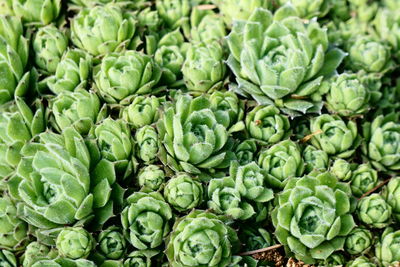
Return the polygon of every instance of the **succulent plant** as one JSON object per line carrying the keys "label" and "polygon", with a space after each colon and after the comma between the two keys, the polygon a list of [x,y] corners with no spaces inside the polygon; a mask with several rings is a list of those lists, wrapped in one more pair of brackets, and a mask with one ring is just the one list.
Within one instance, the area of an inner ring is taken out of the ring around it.
{"label": "succulent plant", "polygon": [[160,16],[168,28],[175,29],[179,27],[183,27],[187,26],[189,18],[190,8],[191,10],[191,5],[189,0],[156,0],[156,8]]}
{"label": "succulent plant", "polygon": [[369,259],[364,256],[360,256],[349,262],[348,263],[346,266],[347,267],[372,267],[376,266],[375,263],[371,262]]}
{"label": "succulent plant", "polygon": [[[139,1],[135,1],[139,4],[143,4],[143,6],[144,6],[148,6],[144,8],[139,11],[141,12],[136,13],[137,17],[136,18],[138,22],[138,26],[142,32],[142,37],[144,34],[145,38],[153,37],[152,36],[153,33],[158,31],[163,22],[157,10],[155,10],[150,7],[147,7],[149,6],[149,2],[145,0],[137,0]],[[148,36],[145,35],[148,34]]]}
{"label": "succulent plant", "polygon": [[19,0],[15,1],[12,1],[12,7],[15,15],[22,18],[24,22],[37,24],[41,25],[45,25],[49,24],[57,19],[60,13],[61,9],[61,0]]}
{"label": "succulent plant", "polygon": [[141,250],[146,249],[151,249],[159,247],[162,244],[163,240],[168,234],[170,230],[170,221],[172,218],[172,210],[160,193],[156,192],[147,193],[141,192],[136,192],[127,198],[128,206],[122,211],[121,220],[125,235],[131,244],[136,248]]}
{"label": "succulent plant", "polygon": [[[238,92],[252,97],[262,104],[274,104],[293,116],[297,114],[314,112],[318,112],[321,108],[321,93],[326,89],[321,84],[324,77],[333,73],[344,57],[344,53],[337,49],[328,51],[328,37],[325,30],[321,28],[315,20],[311,20],[306,24],[299,18],[293,6],[285,5],[276,11],[274,15],[266,9],[259,8],[254,11],[247,21],[237,21],[233,26],[232,30],[227,39],[231,55],[228,59],[227,63],[234,74],[238,83]],[[261,45],[268,42],[269,45]]]}
{"label": "succulent plant", "polygon": [[254,207],[243,199],[238,188],[235,188],[235,180],[231,177],[226,177],[224,178],[215,178],[210,181],[207,188],[208,199],[207,205],[209,209],[218,214],[226,215],[234,219],[239,220],[244,220],[248,219],[255,214]]}
{"label": "succulent plant", "polygon": [[153,191],[157,191],[162,186],[165,181],[165,173],[159,166],[155,165],[150,165],[141,169],[138,175],[138,180],[139,186],[149,189]]}
{"label": "succulent plant", "polygon": [[128,1],[130,2],[123,0],[71,0],[69,1],[79,6],[86,7],[92,7],[98,5],[105,5],[109,3],[115,2],[119,4],[123,7],[125,7],[131,9],[137,9],[147,5],[145,0],[138,0]]}
{"label": "succulent plant", "polygon": [[255,161],[255,156],[257,149],[257,145],[255,141],[253,140],[246,140],[242,142],[237,144],[234,151],[237,160],[241,166],[245,165],[253,161]]}
{"label": "succulent plant", "polygon": [[89,260],[83,259],[79,259],[75,260],[67,258],[58,258],[54,260],[41,260],[32,265],[32,267],[61,267],[65,266],[78,267],[95,267],[96,265],[95,263]]}
{"label": "succulent plant", "polygon": [[31,242],[26,248],[24,253],[21,259],[22,263],[23,266],[30,267],[36,263],[36,262],[44,260],[51,260],[57,257],[58,256],[58,252],[56,250],[38,242]]}
{"label": "succulent plant", "polygon": [[91,56],[87,53],[81,50],[77,49],[71,49],[65,52],[55,70],[55,74],[45,79],[44,81],[51,91],[55,94],[59,94],[66,91],[74,91],[78,89],[86,89],[88,79],[90,75],[92,67],[92,60]]}
{"label": "succulent plant", "polygon": [[245,123],[246,121],[246,128],[252,138],[263,142],[267,144],[273,144],[285,139],[291,135],[290,125],[288,117],[280,113],[279,109],[273,106],[257,106],[249,112],[246,116]]}
{"label": "succulent plant", "polygon": [[230,176],[235,181],[235,187],[239,192],[243,198],[256,202],[265,203],[273,198],[273,193],[272,189],[267,186],[268,175],[267,171],[259,167],[255,162],[251,162],[245,165],[241,166],[236,162],[232,162],[229,170]]}
{"label": "succulent plant", "polygon": [[17,267],[18,265],[17,260],[14,254],[11,252],[7,250],[0,250],[0,264],[4,266],[5,267]]}
{"label": "succulent plant", "polygon": [[0,3],[0,15],[13,15],[14,11],[13,13],[12,4],[12,0],[1,0]]}
{"label": "succulent plant", "polygon": [[301,155],[300,147],[294,142],[290,140],[285,140],[274,145],[267,149],[261,151],[259,155],[258,162],[259,166],[267,173],[267,183],[275,188],[279,189],[283,189],[289,178],[296,177],[300,177],[304,172],[305,167],[304,165],[304,161]]}
{"label": "succulent plant", "polygon": [[388,8],[379,8],[373,22],[376,34],[380,37],[381,40],[384,40],[389,43],[392,48],[392,52],[396,55],[397,61],[400,55],[398,50],[400,43],[400,31],[399,27],[400,23],[400,17],[396,11],[395,5],[399,5],[394,3],[388,6]]}
{"label": "succulent plant", "polygon": [[20,161],[22,157],[21,152],[20,152],[24,144],[45,130],[46,124],[45,112],[46,113],[43,103],[40,101],[35,101],[31,107],[20,97],[16,97],[15,101],[1,107],[0,124],[1,129],[0,132],[0,147],[2,160],[0,164],[2,167],[0,173],[0,177],[4,178],[12,174]]}
{"label": "succulent plant", "polygon": [[[146,50],[148,54],[154,54],[155,51],[160,48],[165,46],[168,47],[176,47],[180,52],[182,56],[184,62],[185,55],[190,43],[186,42],[184,34],[181,32],[180,28],[177,28],[177,29],[163,33],[164,35],[161,36],[157,38],[155,38],[157,40],[150,40],[150,35],[147,38],[148,43],[146,45]],[[177,72],[181,72],[181,66],[180,64],[179,68],[175,67],[175,71]],[[159,65],[163,65],[165,64],[161,64]]]}
{"label": "succulent plant", "polygon": [[205,212],[200,210],[194,210],[189,214],[176,222],[172,230],[171,235],[167,243],[166,253],[169,263],[173,266],[208,266],[212,267],[221,266],[228,266],[232,261],[232,257],[237,249],[238,238],[234,230],[227,225],[217,216],[209,212]]}
{"label": "succulent plant", "polygon": [[7,162],[7,153],[8,147],[4,144],[0,143],[0,187],[0,191],[2,191],[7,187],[6,183],[5,178],[10,176],[13,174],[14,170],[14,166],[13,165]]}
{"label": "succulent plant", "polygon": [[310,129],[313,134],[311,142],[314,146],[326,152],[330,156],[334,156],[340,158],[347,158],[354,154],[355,150],[359,145],[361,140],[358,134],[357,124],[355,122],[351,121],[346,122],[337,115],[332,115],[324,114],[310,120]]}
{"label": "succulent plant", "polygon": [[161,75],[161,71],[158,65],[155,64],[152,58],[142,53],[135,51],[127,51],[122,53],[115,53],[107,54],[102,60],[101,64],[94,68],[94,78],[97,89],[102,98],[109,103],[117,103],[121,102],[129,103],[131,96],[147,94],[151,92],[152,88],[158,81]]}
{"label": "succulent plant", "polygon": [[384,3],[385,7],[387,7],[391,9],[396,10],[398,7],[398,0],[383,0],[383,5]]}
{"label": "succulent plant", "polygon": [[331,2],[335,2],[336,1],[326,0],[319,0],[315,1],[305,0],[295,0],[291,1],[287,0],[279,0],[278,2],[282,5],[283,5],[289,2],[292,4],[298,13],[300,17],[308,19],[311,19],[315,17],[324,17],[330,10],[332,6]]}
{"label": "succulent plant", "polygon": [[270,233],[266,230],[262,228],[253,228],[252,226],[248,225],[249,226],[244,226],[238,231],[239,238],[242,243],[246,248],[246,250],[250,251],[265,248],[270,246],[273,244],[273,240]]}
{"label": "succulent plant", "polygon": [[375,15],[378,10],[378,6],[379,6],[377,2],[369,0],[349,0],[350,8],[357,18],[359,20],[363,22],[367,22],[373,19]]}
{"label": "succulent plant", "polygon": [[347,0],[339,0],[331,2],[332,7],[331,8],[330,13],[333,18],[337,20],[346,21],[350,19],[351,17],[351,11],[349,8],[349,4]]}
{"label": "succulent plant", "polygon": [[382,94],[380,99],[381,100],[377,102],[378,108],[378,114],[387,114],[394,113],[398,112],[399,108],[399,103],[395,100],[399,98],[398,97],[400,93],[400,80],[396,80],[396,84],[393,86],[384,86],[382,89]]}
{"label": "succulent plant", "polygon": [[198,181],[188,175],[184,173],[180,173],[170,179],[166,184],[164,190],[164,195],[167,202],[175,209],[180,212],[184,212],[189,211],[195,208],[201,204],[204,198],[204,194],[203,185]]}
{"label": "succulent plant", "polygon": [[336,176],[339,180],[343,181],[347,181],[351,179],[352,175],[352,165],[347,161],[343,159],[339,158],[335,160],[330,169],[330,172]]}
{"label": "succulent plant", "polygon": [[343,254],[339,252],[336,252],[332,254],[325,260],[320,262],[322,263],[326,266],[342,266],[344,265],[346,261],[344,256]]}
{"label": "succulent plant", "polygon": [[49,229],[73,224],[79,221],[90,221],[96,215],[98,224],[104,223],[114,212],[108,208],[112,206],[111,192],[114,188],[116,196],[120,190],[115,183],[116,179],[111,163],[105,160],[98,161],[94,156],[99,153],[86,146],[85,142],[76,130],[69,127],[64,130],[62,135],[47,132],[40,134],[38,142],[29,142],[24,145],[21,151],[22,158],[18,165],[17,175],[13,176],[9,182],[9,191],[12,197],[20,200],[18,206],[19,216],[33,226],[43,229]]}
{"label": "succulent plant", "polygon": [[318,260],[325,260],[334,252],[343,248],[346,238],[355,226],[354,220],[351,214],[351,190],[348,184],[338,182],[337,178],[328,172],[324,172],[315,176],[305,176],[301,178],[293,178],[288,181],[282,193],[278,195],[278,205],[273,211],[272,215],[273,223],[276,229],[275,234],[279,242],[285,246],[288,253],[293,253],[296,258],[307,263],[312,263]]}
{"label": "succulent plant", "polygon": [[29,39],[25,37],[24,28],[20,17],[13,16],[7,15],[0,15],[0,35],[4,40],[20,57],[22,62],[21,61],[23,68],[27,64],[29,51],[28,49],[29,43]]}
{"label": "succulent plant", "polygon": [[138,128],[142,127],[146,125],[149,125],[158,120],[159,114],[160,100],[154,96],[149,97],[141,96],[136,96],[130,104],[123,110],[122,114],[122,118],[128,122],[133,128]]}
{"label": "succulent plant", "polygon": [[206,43],[211,43],[214,41],[222,42],[226,35],[226,31],[225,26],[223,19],[217,14],[212,11],[203,12],[196,8],[192,10],[190,20],[191,24],[191,28],[190,35],[192,41]]}
{"label": "succulent plant", "polygon": [[97,238],[98,248],[97,250],[100,256],[104,260],[109,259],[113,260],[117,260],[122,259],[125,255],[127,248],[126,240],[120,228],[116,226],[110,226],[99,234]]}
{"label": "succulent plant", "polygon": [[130,130],[126,122],[120,119],[118,120],[114,120],[110,118],[106,118],[99,124],[92,128],[102,156],[113,163],[117,172],[121,174],[123,179],[129,177],[136,169],[137,162],[135,158],[135,152],[133,140]]}
{"label": "succulent plant", "polygon": [[224,92],[220,91],[214,91],[209,97],[211,105],[211,109],[214,113],[218,122],[228,128],[230,132],[238,132],[244,129],[245,126],[243,121],[244,113],[244,103],[239,99],[237,95],[232,92],[228,91]]}
{"label": "succulent plant", "polygon": [[329,163],[329,158],[328,154],[324,151],[316,148],[314,146],[308,145],[303,151],[302,155],[304,160],[305,166],[305,173],[309,173],[316,170],[317,171],[325,171],[328,169]]}
{"label": "succulent plant", "polygon": [[28,243],[29,228],[28,224],[17,217],[17,209],[15,205],[12,200],[6,197],[2,197],[0,200],[0,248],[9,250],[14,251],[20,250],[25,248]]}
{"label": "succulent plant", "polygon": [[371,122],[365,122],[363,125],[363,136],[365,140],[362,147],[363,154],[369,159],[373,166],[379,170],[396,170],[400,169],[400,153],[399,155],[400,147],[400,124],[396,123],[397,119],[396,114],[389,114],[385,116],[379,115]]}
{"label": "succulent plant", "polygon": [[21,96],[28,90],[29,80],[30,76],[29,72],[25,72],[25,68],[28,60],[29,47],[27,39],[24,38],[23,27],[21,21],[17,17],[0,16],[0,69],[3,78],[0,83],[0,104],[4,104],[14,98],[14,95]]}
{"label": "succulent plant", "polygon": [[210,169],[218,167],[225,160],[227,153],[223,151],[224,146],[228,140],[228,132],[226,128],[223,124],[219,123],[216,113],[210,109],[211,105],[210,101],[206,97],[202,96],[194,98],[188,95],[179,95],[173,106],[167,108],[163,116],[158,123],[158,130],[165,149],[161,150],[160,155],[161,161],[176,171],[184,170],[189,173],[200,174],[200,169]]}
{"label": "succulent plant", "polygon": [[88,9],[82,9],[71,21],[71,39],[75,46],[88,52],[94,56],[104,55],[116,51],[120,51],[134,43],[134,36],[136,29],[136,22],[131,14],[123,12],[121,8],[115,4],[111,3],[104,6],[98,6]]}
{"label": "succulent plant", "polygon": [[336,113],[342,116],[353,116],[363,114],[368,110],[369,106],[369,90],[358,78],[356,74],[346,74],[346,73],[338,76],[333,80],[330,86],[330,89],[327,95],[327,107],[331,113]]}
{"label": "succulent plant", "polygon": [[94,247],[94,240],[90,233],[85,230],[85,229],[77,227],[73,227],[67,228],[61,230],[57,237],[56,246],[61,256],[66,257],[72,259],[77,259],[86,258]]}
{"label": "succulent plant", "polygon": [[51,104],[52,118],[51,122],[55,130],[61,133],[63,129],[72,126],[81,134],[87,134],[93,126],[105,116],[106,110],[104,109],[101,111],[100,101],[97,95],[93,92],[82,89],[77,89],[73,92],[67,91],[61,93],[51,100]]}
{"label": "succulent plant", "polygon": [[39,29],[35,35],[33,41],[33,47],[35,54],[35,61],[37,66],[44,71],[51,73],[55,73],[60,62],[62,56],[67,49],[68,45],[68,38],[63,32],[58,29],[53,25],[49,25]]}
{"label": "succulent plant", "polygon": [[394,267],[400,264],[400,78],[400,0],[23,0],[0,0],[0,267],[235,267],[298,266]]}
{"label": "succulent plant", "polygon": [[185,53],[179,46],[175,45],[158,45],[160,46],[156,51],[154,57],[155,62],[160,66],[162,70],[162,74],[160,79],[160,83],[170,85],[168,86],[174,87],[177,85],[181,85],[182,81],[182,74],[181,69],[183,64],[185,60]]}
{"label": "succulent plant", "polygon": [[399,198],[400,190],[399,184],[400,186],[400,177],[393,177],[389,182],[386,187],[383,188],[382,194],[386,201],[391,207],[394,218],[398,221],[400,220],[400,200]]}
{"label": "succulent plant", "polygon": [[356,197],[360,197],[364,194],[373,189],[378,183],[378,175],[377,171],[372,168],[369,164],[360,164],[354,171],[353,169],[351,180],[351,188],[353,193]]}
{"label": "succulent plant", "polygon": [[137,150],[138,158],[139,158],[145,162],[150,163],[154,161],[156,159],[160,144],[158,138],[158,134],[155,128],[152,127],[148,125],[147,125],[137,130],[135,135],[135,139],[137,143]]}
{"label": "succulent plant", "polygon": [[186,86],[190,92],[199,93],[212,92],[221,88],[223,84],[226,72],[226,67],[224,63],[225,58],[223,46],[216,42],[203,44],[203,43],[194,44],[190,46],[186,54],[186,59],[182,67],[183,76]]}
{"label": "succulent plant", "polygon": [[389,266],[396,263],[400,262],[400,256],[398,252],[400,231],[399,230],[395,231],[393,228],[389,227],[384,230],[379,241],[375,247],[375,254],[379,262],[384,266]]}
{"label": "succulent plant", "polygon": [[355,71],[357,71],[361,69],[367,72],[378,73],[384,73],[391,69],[390,48],[383,43],[380,42],[369,36],[361,36],[357,37],[355,41],[349,42],[350,44],[348,50],[349,54],[348,59],[348,63],[349,67]]}
{"label": "succulent plant", "polygon": [[151,267],[152,265],[152,258],[158,254],[159,252],[156,250],[141,250],[137,251],[134,251],[127,256],[123,263],[123,267],[133,267],[137,266],[142,267]]}
{"label": "succulent plant", "polygon": [[381,229],[387,226],[391,223],[392,208],[379,193],[374,193],[361,199],[358,203],[356,212],[360,221],[372,228],[377,228]]}
{"label": "succulent plant", "polygon": [[248,1],[242,0],[229,0],[225,1],[221,0],[212,0],[216,3],[220,10],[224,19],[225,23],[230,27],[235,20],[246,20],[250,17],[254,10],[258,8],[263,8],[268,9],[272,7],[273,1],[267,0],[266,1],[260,0],[252,0]]}
{"label": "succulent plant", "polygon": [[373,236],[371,231],[365,228],[359,227],[361,228],[357,228],[353,229],[347,237],[345,243],[345,250],[349,253],[353,255],[362,254],[366,253],[371,247],[373,244]]}

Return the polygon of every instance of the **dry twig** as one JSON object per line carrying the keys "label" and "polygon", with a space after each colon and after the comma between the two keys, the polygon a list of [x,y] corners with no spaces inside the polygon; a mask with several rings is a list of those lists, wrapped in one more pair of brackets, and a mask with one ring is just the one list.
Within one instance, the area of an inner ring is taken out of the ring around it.
{"label": "dry twig", "polygon": [[373,188],[362,195],[359,199],[360,200],[365,197],[374,192],[378,189],[385,185],[386,184],[392,179],[390,178],[387,179]]}
{"label": "dry twig", "polygon": [[268,247],[256,250],[244,252],[239,254],[241,256],[248,256],[259,253],[265,252],[267,251],[276,249],[282,247],[282,245],[280,244],[276,244],[278,245],[275,245]]}
{"label": "dry twig", "polygon": [[306,136],[301,139],[301,142],[305,143],[309,141],[313,136],[323,133],[323,131],[321,130],[319,130]]}

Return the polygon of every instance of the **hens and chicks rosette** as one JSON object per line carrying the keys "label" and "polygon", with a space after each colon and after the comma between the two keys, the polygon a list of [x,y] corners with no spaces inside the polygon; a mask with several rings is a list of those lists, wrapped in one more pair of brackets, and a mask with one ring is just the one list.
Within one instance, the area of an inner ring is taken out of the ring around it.
{"label": "hens and chicks rosette", "polygon": [[0,0],[0,267],[240,267],[277,266],[400,266],[400,0]]}

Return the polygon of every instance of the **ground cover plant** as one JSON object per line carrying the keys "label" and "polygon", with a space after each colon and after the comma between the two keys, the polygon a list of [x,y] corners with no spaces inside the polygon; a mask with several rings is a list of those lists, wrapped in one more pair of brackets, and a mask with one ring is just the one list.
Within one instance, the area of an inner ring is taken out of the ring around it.
{"label": "ground cover plant", "polygon": [[400,263],[400,0],[56,0],[0,0],[0,267],[220,267],[299,266],[397,267]]}

